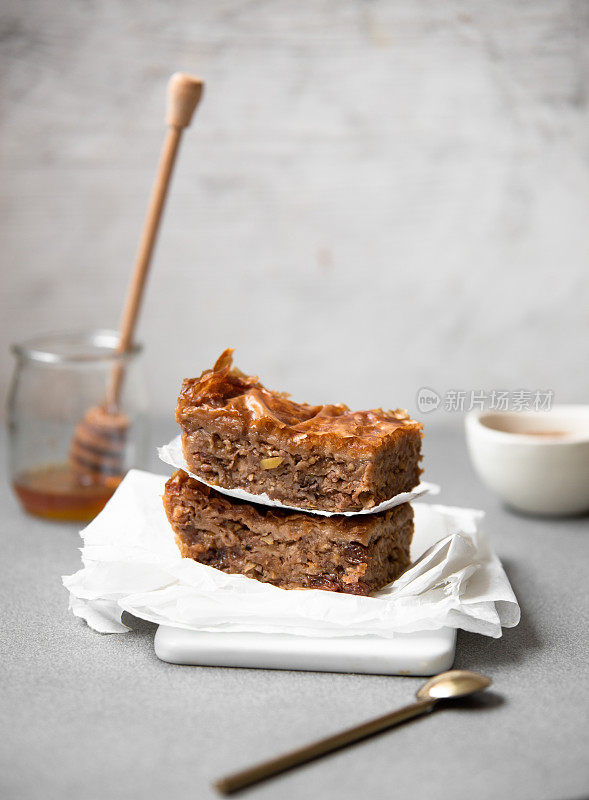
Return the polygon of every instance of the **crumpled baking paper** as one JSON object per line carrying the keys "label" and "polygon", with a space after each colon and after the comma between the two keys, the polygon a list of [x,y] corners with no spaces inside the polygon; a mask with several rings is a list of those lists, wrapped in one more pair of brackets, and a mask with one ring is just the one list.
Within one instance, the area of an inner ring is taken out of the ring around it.
{"label": "crumpled baking paper", "polygon": [[483,512],[437,505],[415,504],[415,534],[412,547],[413,565],[402,577],[370,598],[318,590],[284,590],[241,575],[230,575],[188,559],[181,558],[161,502],[166,477],[132,469],[104,509],[83,531],[82,570],[62,579],[70,594],[70,609],[100,633],[128,631],[121,621],[123,610],[145,620],[183,628],[210,631],[276,632],[310,636],[375,635],[390,638],[397,633],[452,627],[500,638],[502,628],[517,625],[520,614],[518,604],[501,564],[478,527]]}
{"label": "crumpled baking paper", "polygon": [[234,498],[269,506],[301,511],[323,516],[331,516],[335,514],[346,516],[354,516],[360,514],[374,514],[414,500],[428,493],[435,495],[439,493],[439,485],[422,482],[411,491],[399,494],[370,509],[350,512],[331,512],[322,510],[306,509],[281,503],[280,501],[272,500],[266,493],[254,494],[242,489],[229,489],[207,482],[201,477],[190,471],[187,465],[182,451],[181,436],[179,435],[166,445],[158,448],[158,455],[163,462],[177,469],[181,469],[187,472],[190,476],[221,493]]}

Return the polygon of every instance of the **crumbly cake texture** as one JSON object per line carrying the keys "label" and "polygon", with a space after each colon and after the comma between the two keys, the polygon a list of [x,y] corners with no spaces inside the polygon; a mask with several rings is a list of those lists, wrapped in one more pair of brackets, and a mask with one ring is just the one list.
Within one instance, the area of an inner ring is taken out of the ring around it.
{"label": "crumbly cake texture", "polygon": [[164,507],[182,557],[190,558],[228,573],[238,573],[287,589],[301,588],[318,589],[362,595],[368,595],[398,578],[410,566],[410,546],[413,533],[413,509],[408,503],[380,513],[349,517],[338,515],[324,517],[251,503],[224,496],[178,469],[167,482],[163,499]]}
{"label": "crumbly cake texture", "polygon": [[301,508],[338,512],[370,509],[398,494],[412,489],[419,483],[421,452],[422,425],[411,419],[405,410],[386,411],[379,409],[353,412],[345,405],[309,405],[292,401],[287,394],[269,391],[253,376],[246,375],[232,365],[232,350],[225,350],[211,370],[207,370],[198,378],[184,380],[176,411],[176,419],[182,429],[182,447],[189,470],[206,481],[229,489],[242,488],[254,494],[266,493],[271,499]]}

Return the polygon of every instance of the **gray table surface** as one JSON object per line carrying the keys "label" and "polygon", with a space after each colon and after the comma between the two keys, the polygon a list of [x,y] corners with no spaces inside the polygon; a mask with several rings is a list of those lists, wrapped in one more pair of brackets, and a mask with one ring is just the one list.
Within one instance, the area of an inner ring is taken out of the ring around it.
{"label": "gray table surface", "polygon": [[[1,762],[0,789],[3,798],[127,798],[206,798],[216,796],[210,785],[213,778],[409,702],[422,680],[409,678],[220,668],[180,667],[162,663],[153,655],[153,625],[137,621],[135,633],[100,636],[70,614],[60,576],[79,569],[79,539],[75,527],[33,519],[22,514],[3,477],[2,539],[4,576],[0,584],[2,599]],[[544,521],[508,513],[472,474],[460,431],[432,430],[426,438],[426,477],[443,485],[439,502],[487,510],[486,528],[512,582],[522,608],[522,623],[496,640],[459,632],[456,667],[482,670],[494,679],[493,691],[458,707],[447,708],[252,789],[243,796],[286,800],[308,797],[343,800],[403,798],[407,800],[508,798],[546,800],[586,797],[589,793],[587,686],[587,574],[589,546],[589,518]]]}

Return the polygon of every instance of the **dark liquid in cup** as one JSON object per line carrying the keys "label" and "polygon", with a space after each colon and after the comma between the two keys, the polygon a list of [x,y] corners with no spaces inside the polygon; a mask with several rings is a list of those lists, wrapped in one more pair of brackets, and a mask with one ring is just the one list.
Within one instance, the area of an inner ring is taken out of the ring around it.
{"label": "dark liquid in cup", "polygon": [[546,437],[555,438],[559,438],[566,437],[570,435],[567,431],[558,431],[540,430],[538,431],[522,431],[525,435],[532,436]]}

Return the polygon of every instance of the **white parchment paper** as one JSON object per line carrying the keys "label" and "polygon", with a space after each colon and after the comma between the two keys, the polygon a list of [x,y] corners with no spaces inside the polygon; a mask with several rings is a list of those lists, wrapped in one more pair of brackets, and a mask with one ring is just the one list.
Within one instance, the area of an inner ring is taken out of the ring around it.
{"label": "white parchment paper", "polygon": [[285,590],[239,575],[230,575],[188,559],[181,558],[161,502],[166,477],[132,469],[105,508],[83,531],[82,570],[62,579],[70,594],[70,608],[93,628],[102,633],[127,631],[120,618],[123,611],[153,622],[197,630],[279,632],[310,636],[373,635],[392,637],[395,633],[435,629],[448,626],[496,637],[501,636],[501,628],[517,625],[520,613],[517,601],[502,567],[479,528],[482,511],[415,503],[415,534],[412,547],[413,566],[395,582],[371,598],[317,590]]}
{"label": "white parchment paper", "polygon": [[[337,513],[321,510],[306,509],[281,503],[280,501],[272,500],[266,493],[254,494],[242,489],[228,489],[208,482],[201,477],[189,470],[182,451],[181,436],[177,436],[168,444],[158,448],[158,455],[163,462],[177,469],[181,469],[197,480],[225,495],[235,498],[274,507],[304,511],[308,513],[325,516],[331,516]],[[428,493],[435,495],[439,493],[439,485],[422,482],[410,492],[402,493],[395,496],[370,509],[353,512],[337,512],[338,515],[351,516],[362,514],[374,514],[414,500]]]}

